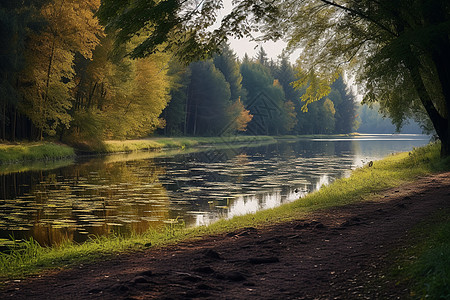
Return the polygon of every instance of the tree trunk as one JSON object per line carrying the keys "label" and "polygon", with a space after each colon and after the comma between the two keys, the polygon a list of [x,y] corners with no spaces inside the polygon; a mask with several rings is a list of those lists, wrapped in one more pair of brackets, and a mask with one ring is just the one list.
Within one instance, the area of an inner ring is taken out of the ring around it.
{"label": "tree trunk", "polygon": [[198,104],[196,104],[195,109],[194,123],[193,127],[194,125],[193,130],[193,135],[196,136],[197,119],[198,115],[197,116],[198,108]]}
{"label": "tree trunk", "polygon": [[43,134],[44,124],[46,121],[44,118],[44,114],[45,110],[43,106],[46,106],[47,104],[49,91],[49,87],[51,75],[51,70],[53,62],[56,43],[56,40],[54,39],[52,44],[50,57],[49,58],[49,62],[47,71],[46,86],[45,94],[43,99],[42,100],[42,104],[40,108],[41,117],[43,118],[42,123],[42,124],[39,129],[39,138],[42,142],[43,138]]}
{"label": "tree trunk", "polygon": [[438,77],[441,84],[442,91],[445,102],[446,123],[443,127],[443,133],[439,137],[441,141],[441,156],[445,157],[450,155],[450,55],[450,42],[447,36],[439,41],[435,41],[440,47],[436,47],[432,53],[432,57],[436,67]]}
{"label": "tree trunk", "polygon": [[[440,85],[442,93],[444,99],[445,111],[438,114],[443,117],[436,123],[432,122],[441,141],[441,157],[445,157],[450,156],[450,39],[447,30],[440,28],[435,30],[429,41],[425,46],[435,66],[437,73],[438,81]],[[423,14],[426,27],[427,26],[436,26],[438,27],[449,22],[448,17],[448,13],[446,1],[425,1],[426,5]]]}
{"label": "tree trunk", "polygon": [[184,136],[188,135],[187,134],[187,130],[189,118],[189,99],[191,98],[192,94],[192,89],[190,85],[188,87],[188,92],[186,97],[185,106],[184,124]]}
{"label": "tree trunk", "polygon": [[[410,72],[411,77],[415,88],[420,100],[426,111],[441,142],[441,156],[444,157],[450,155],[450,138],[449,134],[450,124],[448,114],[446,118],[441,115],[434,105],[430,96],[426,89],[425,85],[419,70],[420,66],[420,62],[414,55],[409,47],[407,48],[409,56],[404,59],[406,66]],[[440,77],[440,83],[442,87],[446,84],[450,84],[450,82],[443,82]],[[445,98],[446,106],[448,112],[448,104],[450,99]]]}
{"label": "tree trunk", "polygon": [[2,139],[5,140],[6,140],[6,99],[5,99],[3,104],[2,111]]}
{"label": "tree trunk", "polygon": [[17,119],[17,105],[14,110],[14,115],[12,125],[12,134],[11,139],[14,143],[16,139],[16,135]]}

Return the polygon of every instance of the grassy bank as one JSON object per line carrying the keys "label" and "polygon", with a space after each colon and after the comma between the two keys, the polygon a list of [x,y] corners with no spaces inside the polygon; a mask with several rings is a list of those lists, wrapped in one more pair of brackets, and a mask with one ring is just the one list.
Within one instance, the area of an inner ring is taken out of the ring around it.
{"label": "grassy bank", "polygon": [[229,220],[223,220],[208,226],[186,229],[181,225],[171,225],[165,228],[126,238],[122,237],[96,238],[81,245],[68,242],[53,248],[40,247],[36,242],[30,241],[13,248],[10,253],[4,253],[0,255],[0,275],[4,278],[16,278],[27,274],[34,273],[50,268],[55,268],[68,266],[82,262],[91,261],[99,258],[126,251],[133,251],[149,247],[161,246],[187,239],[194,239],[207,234],[215,234],[233,231],[239,228],[251,226],[258,227],[303,217],[310,212],[322,208],[343,205],[354,202],[369,200],[386,189],[414,179],[419,176],[442,170],[448,167],[449,161],[442,161],[439,157],[439,145],[433,144],[410,152],[389,156],[383,160],[374,162],[372,167],[366,167],[355,170],[350,177],[337,180],[332,184],[295,202],[271,209],[248,215],[235,217]]}
{"label": "grassy bank", "polygon": [[147,150],[155,150],[173,148],[186,148],[211,144],[230,144],[252,142],[275,141],[275,138],[271,136],[231,136],[229,137],[175,137],[171,138],[167,137],[132,140],[125,140],[121,141],[117,140],[105,141],[102,149],[96,149],[97,152],[111,153],[120,152],[129,152]]}
{"label": "grassy bank", "polygon": [[[247,143],[276,142],[275,137],[269,136],[231,136],[229,137],[178,137],[170,138],[166,137],[135,140],[116,140],[106,141],[101,144],[92,145],[88,146],[83,144],[79,149],[64,145],[47,142],[24,143],[8,144],[0,144],[0,165],[13,164],[21,163],[25,165],[31,162],[49,160],[55,160],[63,158],[75,157],[75,151],[82,153],[99,153],[97,154],[126,152],[151,151],[165,149],[181,149],[190,148],[203,145],[224,144],[234,144],[232,145]],[[20,166],[20,170],[24,168]]]}
{"label": "grassy bank", "polygon": [[280,140],[284,141],[289,140],[295,141],[300,139],[321,138],[328,138],[348,136],[352,136],[356,134],[346,134],[344,135],[331,135],[279,136],[237,136],[215,137],[158,137],[145,139],[131,140],[111,140],[93,144],[78,143],[73,147],[47,142],[8,144],[0,144],[0,165],[19,163],[27,164],[33,161],[54,160],[63,158],[74,157],[76,151],[82,154],[94,154],[125,153],[143,151],[153,151],[165,149],[183,149],[206,145],[235,145],[242,144],[245,146],[250,143],[253,144],[273,142]]}
{"label": "grassy bank", "polygon": [[0,144],[0,164],[5,164],[29,161],[48,160],[66,158],[75,156],[74,149],[68,146],[47,142],[38,142],[34,143],[5,144]]}

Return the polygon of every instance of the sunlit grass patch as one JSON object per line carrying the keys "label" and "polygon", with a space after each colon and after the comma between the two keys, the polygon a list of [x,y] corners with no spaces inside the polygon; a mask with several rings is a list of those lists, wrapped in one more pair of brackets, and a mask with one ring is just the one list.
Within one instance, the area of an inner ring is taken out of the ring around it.
{"label": "sunlit grass patch", "polygon": [[109,153],[118,152],[131,152],[138,151],[155,150],[169,148],[187,148],[202,145],[247,142],[252,142],[272,140],[275,141],[274,137],[266,136],[226,136],[224,137],[175,137],[171,138],[167,137],[143,139],[137,140],[122,140],[124,141],[115,140],[105,141],[104,146],[102,150],[96,149],[100,152],[105,152]]}
{"label": "sunlit grass patch", "polygon": [[178,242],[184,231],[181,224],[177,225],[170,225],[163,228],[150,230],[143,234],[138,235],[134,234],[126,237],[113,235],[109,236],[96,236],[81,244],[68,241],[63,242],[57,246],[49,247],[40,246],[38,242],[32,239],[9,242],[7,249],[0,253],[0,279],[15,278],[20,278],[46,269],[70,267],[75,264],[91,262],[101,258],[107,258],[114,254],[127,252],[132,250],[136,251],[150,247],[165,245]]}
{"label": "sunlit grass patch", "polygon": [[109,153],[118,152],[130,152],[142,150],[152,150],[159,149],[163,148],[163,144],[156,141],[150,140],[126,140],[124,141],[112,140],[110,141],[105,141],[104,151]]}
{"label": "sunlit grass patch", "polygon": [[57,159],[71,157],[75,156],[74,149],[68,146],[52,143],[44,142],[42,143],[35,143],[7,144],[0,145],[0,164],[20,162],[21,161],[29,161],[44,160]]}
{"label": "sunlit grass patch", "polygon": [[431,144],[422,148],[415,149],[409,153],[402,153],[389,156],[382,160],[374,162],[371,168],[367,165],[352,172],[351,177],[339,179],[329,185],[294,202],[275,208],[216,222],[209,226],[203,226],[187,229],[182,226],[171,225],[159,230],[152,230],[141,235],[133,235],[129,237],[98,237],[80,245],[68,242],[53,248],[41,247],[31,240],[23,244],[30,250],[15,248],[9,253],[0,254],[0,277],[11,278],[37,272],[50,268],[73,265],[85,261],[90,261],[116,253],[127,251],[134,251],[151,246],[163,246],[183,240],[199,238],[205,235],[210,235],[226,233],[245,227],[262,227],[277,223],[305,217],[309,213],[315,210],[358,202],[372,199],[388,188],[394,187],[432,172],[449,168],[449,160],[441,160],[439,155],[440,149],[440,144]]}

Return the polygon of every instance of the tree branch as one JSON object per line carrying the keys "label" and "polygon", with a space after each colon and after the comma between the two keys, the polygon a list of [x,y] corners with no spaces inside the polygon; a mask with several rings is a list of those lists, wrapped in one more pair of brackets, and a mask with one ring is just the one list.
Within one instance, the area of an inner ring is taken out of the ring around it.
{"label": "tree branch", "polygon": [[362,12],[358,10],[347,7],[328,0],[319,0],[322,2],[331,6],[333,6],[360,17],[370,22],[371,22],[390,34],[394,36],[398,36],[393,31],[368,15],[367,15]]}

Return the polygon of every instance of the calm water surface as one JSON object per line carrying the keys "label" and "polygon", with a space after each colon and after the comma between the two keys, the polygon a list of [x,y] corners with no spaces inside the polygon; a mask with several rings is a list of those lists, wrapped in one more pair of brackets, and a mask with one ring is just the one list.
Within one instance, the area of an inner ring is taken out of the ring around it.
{"label": "calm water surface", "polygon": [[182,221],[189,227],[209,224],[221,218],[227,218],[277,206],[297,199],[340,177],[347,176],[352,169],[395,152],[404,151],[427,144],[430,137],[419,135],[365,135],[351,138],[321,139],[310,139],[261,145],[249,142],[241,147],[224,145],[193,150],[162,153],[141,153],[116,155],[90,159],[82,159],[72,164],[54,169],[12,173],[0,176],[0,238],[21,238],[32,237],[42,244],[50,245],[66,238],[81,242],[92,235],[141,233],[149,228]]}

